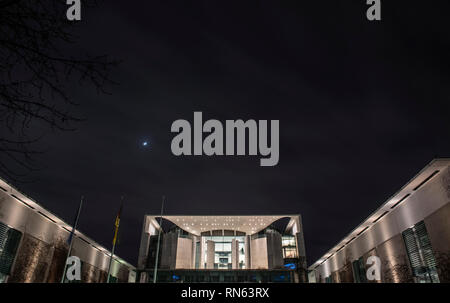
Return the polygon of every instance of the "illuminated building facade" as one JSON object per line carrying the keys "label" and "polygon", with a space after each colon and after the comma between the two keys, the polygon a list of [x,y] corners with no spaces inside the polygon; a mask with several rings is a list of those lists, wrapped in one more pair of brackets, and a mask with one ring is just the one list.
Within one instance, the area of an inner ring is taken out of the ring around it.
{"label": "illuminated building facade", "polygon": [[300,282],[306,280],[306,262],[302,223],[300,215],[235,216],[160,216],[146,215],[144,220],[138,264],[138,278],[140,282],[152,282],[157,258],[157,282]]}
{"label": "illuminated building facade", "polygon": [[435,159],[409,182],[336,245],[309,267],[308,278],[310,282],[326,282],[330,283],[343,282],[370,282],[367,277],[367,272],[371,265],[369,257],[374,255],[380,259],[380,279],[372,282],[414,282],[423,283],[450,282],[450,159]]}
{"label": "illuminated building facade", "polygon": [[[67,242],[72,226],[68,224],[19,191],[0,179],[0,283],[8,282],[59,283],[62,277],[69,246]],[[106,282],[111,252],[82,233],[77,229],[74,234],[71,256],[77,256],[81,262],[81,268],[80,282]],[[135,267],[115,255],[111,267],[110,282],[133,282],[135,277]]]}

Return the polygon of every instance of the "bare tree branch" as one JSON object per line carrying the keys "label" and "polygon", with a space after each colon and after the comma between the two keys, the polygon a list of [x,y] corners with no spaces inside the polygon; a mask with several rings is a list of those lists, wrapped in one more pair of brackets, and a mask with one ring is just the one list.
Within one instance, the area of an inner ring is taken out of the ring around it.
{"label": "bare tree branch", "polygon": [[[106,87],[114,83],[110,77],[110,69],[120,63],[104,55],[89,56],[91,55],[77,56],[70,55],[70,49],[77,40],[70,29],[74,24],[66,19],[67,6],[64,0],[0,0],[0,173],[11,179],[26,175],[26,172],[36,169],[33,156],[42,152],[33,148],[39,139],[33,132],[33,125],[46,125],[50,130],[66,131],[75,130],[74,125],[84,119],[73,115],[73,107],[78,105],[69,94],[68,83],[91,84],[99,93],[107,93]],[[96,5],[96,1],[84,0],[83,8]]]}

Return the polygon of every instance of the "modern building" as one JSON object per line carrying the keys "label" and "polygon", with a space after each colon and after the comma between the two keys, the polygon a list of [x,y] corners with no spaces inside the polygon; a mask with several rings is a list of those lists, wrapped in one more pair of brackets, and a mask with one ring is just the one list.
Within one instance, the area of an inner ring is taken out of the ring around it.
{"label": "modern building", "polygon": [[[60,282],[61,280],[68,251],[67,240],[72,229],[70,225],[45,209],[37,203],[12,187],[0,178],[0,282]],[[77,256],[81,262],[81,282],[106,282],[111,253],[106,249],[76,229],[74,234],[72,256]],[[114,256],[112,264],[110,282],[124,282],[133,281],[135,274],[135,268],[121,258]]]}
{"label": "modern building", "polygon": [[366,271],[375,263],[367,259],[372,255],[380,259],[380,279],[372,282],[450,282],[450,159],[436,159],[429,164],[402,188],[330,250],[310,266],[308,276],[310,282],[368,282]]}
{"label": "modern building", "polygon": [[168,216],[146,215],[144,219],[138,263],[137,277],[140,282],[153,282],[156,264],[156,281],[161,282],[299,282],[306,281],[306,261],[301,215],[232,216]]}

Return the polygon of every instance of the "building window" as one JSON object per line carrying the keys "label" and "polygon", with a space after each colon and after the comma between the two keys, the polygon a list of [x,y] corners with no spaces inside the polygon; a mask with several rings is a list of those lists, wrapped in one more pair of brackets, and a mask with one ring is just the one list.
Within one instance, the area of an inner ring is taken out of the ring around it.
{"label": "building window", "polygon": [[0,222],[0,283],[5,282],[6,278],[10,275],[12,266],[14,261],[19,244],[21,239],[22,233],[19,231],[9,227],[6,225]]}
{"label": "building window", "polygon": [[298,257],[297,252],[296,241],[294,236],[289,235],[286,235],[282,236],[282,245],[283,257],[284,259],[289,258],[296,258]]}
{"label": "building window", "polygon": [[214,269],[223,269],[225,270],[232,269],[232,244],[233,240],[237,240],[238,249],[237,262],[240,268],[245,268],[245,242],[243,236],[202,236],[203,240],[205,244],[205,248],[204,252],[206,260],[207,256],[207,251],[208,241],[214,241]]}
{"label": "building window", "polygon": [[357,283],[365,283],[367,282],[365,266],[364,265],[363,257],[360,257],[359,259],[352,262],[352,268],[354,277],[354,281]]}
{"label": "building window", "polygon": [[413,274],[414,280],[419,283],[438,283],[439,281],[436,267],[436,263],[427,231],[424,222],[421,221],[402,233],[408,256]]}
{"label": "building window", "polygon": [[200,265],[201,252],[200,247],[200,241],[196,241],[195,256],[195,268],[198,269],[199,269]]}
{"label": "building window", "polygon": [[110,276],[109,283],[118,283],[118,278],[111,275]]}

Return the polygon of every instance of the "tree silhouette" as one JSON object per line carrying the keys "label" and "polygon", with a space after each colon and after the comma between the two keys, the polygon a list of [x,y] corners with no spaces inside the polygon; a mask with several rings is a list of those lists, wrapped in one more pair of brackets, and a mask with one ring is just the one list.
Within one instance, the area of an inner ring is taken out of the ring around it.
{"label": "tree silhouette", "polygon": [[[119,63],[105,55],[100,56],[82,55],[70,55],[70,48],[77,41],[77,37],[71,32],[74,22],[66,20],[66,11],[68,7],[63,0],[0,0],[0,173],[9,179],[20,180],[31,171],[37,168],[34,156],[41,151],[35,149],[36,142],[42,138],[44,132],[36,133],[36,125],[44,126],[47,130],[67,131],[74,130],[74,124],[82,119],[71,113],[77,104],[69,94],[68,85],[73,82],[77,84],[91,84],[98,92],[107,93],[104,88],[112,82],[109,76],[111,68]],[[83,1],[83,10],[96,4],[96,2]]]}

